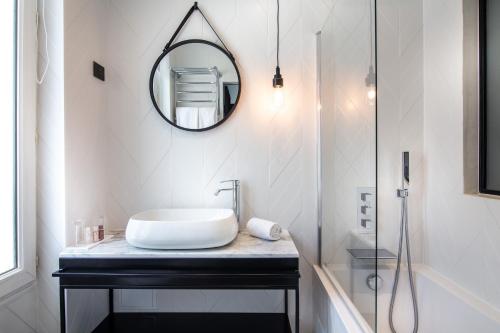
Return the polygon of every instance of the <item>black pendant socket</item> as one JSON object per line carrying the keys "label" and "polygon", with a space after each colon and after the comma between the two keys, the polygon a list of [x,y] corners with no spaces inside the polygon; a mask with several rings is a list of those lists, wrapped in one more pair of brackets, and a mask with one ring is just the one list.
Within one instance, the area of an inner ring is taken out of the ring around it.
{"label": "black pendant socket", "polygon": [[276,72],[273,79],[273,87],[276,88],[282,88],[283,86],[283,78],[281,74],[280,73],[280,68],[278,65],[276,68]]}

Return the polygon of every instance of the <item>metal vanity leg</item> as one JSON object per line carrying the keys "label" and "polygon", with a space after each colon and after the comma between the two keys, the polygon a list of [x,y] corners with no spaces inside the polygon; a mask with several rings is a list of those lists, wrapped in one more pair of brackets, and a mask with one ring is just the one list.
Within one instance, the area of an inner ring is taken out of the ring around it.
{"label": "metal vanity leg", "polygon": [[111,289],[108,289],[109,315],[108,314],[110,321],[110,326],[111,332],[114,332],[114,289],[110,288]]}
{"label": "metal vanity leg", "polygon": [[287,314],[288,314],[288,289],[285,289],[284,292],[284,313]]}
{"label": "metal vanity leg", "polygon": [[109,313],[111,316],[114,312],[114,289],[110,289],[108,290],[109,306]]}
{"label": "metal vanity leg", "polygon": [[299,288],[297,285],[297,287],[295,290],[295,333],[299,333],[300,320],[299,315],[300,315],[299,306],[300,302],[299,301]]}
{"label": "metal vanity leg", "polygon": [[60,287],[59,289],[60,307],[60,331],[61,333],[65,333],[66,331],[66,317],[65,298],[65,289],[64,287]]}

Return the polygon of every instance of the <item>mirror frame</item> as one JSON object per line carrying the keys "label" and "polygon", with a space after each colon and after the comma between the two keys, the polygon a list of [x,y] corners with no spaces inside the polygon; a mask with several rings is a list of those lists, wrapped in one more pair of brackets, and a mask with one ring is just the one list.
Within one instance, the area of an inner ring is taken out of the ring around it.
{"label": "mirror frame", "polygon": [[[240,72],[234,58],[227,50],[212,42],[201,39],[188,39],[175,43],[162,52],[155,62],[151,71],[149,83],[150,96],[156,110],[164,120],[165,120],[171,125],[182,130],[194,132],[203,132],[217,127],[223,124],[233,113],[239,103],[242,87]],[[167,54],[178,47],[188,44],[205,44],[213,47],[221,51],[231,62],[236,70],[239,86],[238,94],[234,105],[232,108],[224,118],[215,124],[206,128],[198,129],[185,128],[180,126],[173,122],[164,115],[156,102],[153,89],[153,84],[155,72],[161,61]]]}

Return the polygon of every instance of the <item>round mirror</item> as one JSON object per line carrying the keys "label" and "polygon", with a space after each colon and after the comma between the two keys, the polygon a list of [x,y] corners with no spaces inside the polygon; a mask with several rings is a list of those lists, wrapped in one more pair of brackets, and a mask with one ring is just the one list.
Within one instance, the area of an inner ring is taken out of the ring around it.
{"label": "round mirror", "polygon": [[223,123],[233,112],[238,102],[241,90],[240,75],[234,60],[226,50],[211,42],[203,40],[185,40],[171,46],[160,55],[153,67],[150,78],[150,92],[153,103],[156,109],[165,120],[174,126],[189,131],[204,131],[215,127]]}

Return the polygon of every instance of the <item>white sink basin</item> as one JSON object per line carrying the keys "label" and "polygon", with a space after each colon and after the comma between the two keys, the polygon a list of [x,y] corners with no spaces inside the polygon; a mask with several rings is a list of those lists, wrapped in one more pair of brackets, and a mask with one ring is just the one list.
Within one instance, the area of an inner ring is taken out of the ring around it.
{"label": "white sink basin", "polygon": [[154,249],[197,249],[219,247],[227,244],[234,240],[238,232],[238,225],[233,210],[229,209],[160,209],[141,212],[131,217],[127,225],[126,232],[126,239],[129,244],[136,247]]}

